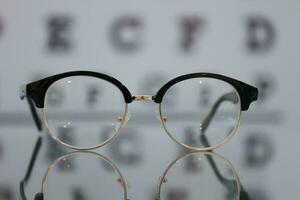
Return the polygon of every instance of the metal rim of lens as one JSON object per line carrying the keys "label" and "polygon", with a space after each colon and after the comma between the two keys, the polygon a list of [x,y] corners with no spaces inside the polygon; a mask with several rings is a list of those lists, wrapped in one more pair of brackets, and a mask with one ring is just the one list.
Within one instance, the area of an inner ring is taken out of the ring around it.
{"label": "metal rim of lens", "polygon": [[175,164],[180,160],[186,157],[190,156],[194,154],[199,154],[199,153],[208,155],[213,156],[215,156],[220,159],[224,161],[226,164],[231,170],[232,171],[237,184],[237,200],[241,199],[240,198],[241,187],[240,180],[238,174],[235,169],[231,162],[229,160],[218,154],[210,151],[204,151],[200,152],[191,152],[178,157],[172,162],[171,162],[161,176],[160,175],[158,187],[157,200],[161,200],[161,194],[162,186],[164,183],[165,178],[172,167]]}
{"label": "metal rim of lens", "polygon": [[43,176],[40,191],[42,193],[44,193],[45,186],[45,182],[49,173],[53,167],[59,163],[62,160],[72,156],[75,154],[82,153],[87,153],[95,155],[99,158],[105,160],[117,173],[120,177],[122,184],[124,200],[127,200],[128,191],[127,190],[127,182],[126,182],[124,177],[118,167],[108,158],[96,152],[88,151],[74,151],[61,156],[56,159],[49,164]]}
{"label": "metal rim of lens", "polygon": [[128,113],[128,105],[126,102],[124,108],[124,113],[122,117],[122,122],[121,120],[120,125],[117,130],[117,131],[114,132],[112,136],[103,142],[97,145],[89,147],[80,147],[68,144],[64,142],[57,137],[55,135],[49,127],[47,122],[46,111],[45,113],[45,108],[42,108],[41,112],[42,114],[42,120],[47,130],[47,132],[52,139],[59,144],[60,144],[68,148],[75,150],[93,150],[101,147],[109,143],[120,134],[120,131],[126,120],[126,117]]}
{"label": "metal rim of lens", "polygon": [[228,142],[236,133],[238,129],[240,124],[241,113],[241,100],[238,91],[232,86],[236,93],[238,98],[238,108],[239,110],[236,123],[234,127],[227,137],[223,141],[209,147],[195,147],[184,144],[184,143],[177,140],[168,129],[165,122],[164,121],[161,106],[162,103],[159,103],[159,109],[158,107],[159,112],[160,120],[163,127],[165,131],[171,139],[177,143],[178,144],[190,150],[195,151],[206,151],[213,150],[222,146]]}

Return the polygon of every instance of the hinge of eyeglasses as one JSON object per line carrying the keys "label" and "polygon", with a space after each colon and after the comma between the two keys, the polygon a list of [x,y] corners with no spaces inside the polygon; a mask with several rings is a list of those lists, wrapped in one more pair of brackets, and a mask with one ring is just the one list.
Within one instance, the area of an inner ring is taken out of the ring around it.
{"label": "hinge of eyeglasses", "polygon": [[20,99],[23,100],[26,96],[27,92],[26,91],[26,85],[24,84],[25,85],[21,85],[20,89],[20,93],[19,96],[20,94]]}

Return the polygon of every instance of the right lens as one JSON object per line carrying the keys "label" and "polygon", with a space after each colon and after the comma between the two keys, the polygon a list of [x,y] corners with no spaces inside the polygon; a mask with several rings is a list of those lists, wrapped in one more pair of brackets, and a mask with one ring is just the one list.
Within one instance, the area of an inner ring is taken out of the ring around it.
{"label": "right lens", "polygon": [[45,97],[44,116],[51,136],[66,146],[78,149],[89,149],[101,146],[107,142],[115,136],[124,120],[127,107],[122,92],[114,85],[107,81],[97,78],[89,76],[73,76],[61,79],[53,83],[48,89]]}
{"label": "right lens", "polygon": [[201,199],[206,200],[239,200],[239,195],[240,187],[238,177],[233,167],[229,161],[216,154],[208,152],[201,152],[188,154],[174,161],[167,169],[161,179],[161,183],[159,189],[159,194],[160,200],[171,200],[176,199],[193,200],[197,200]]}

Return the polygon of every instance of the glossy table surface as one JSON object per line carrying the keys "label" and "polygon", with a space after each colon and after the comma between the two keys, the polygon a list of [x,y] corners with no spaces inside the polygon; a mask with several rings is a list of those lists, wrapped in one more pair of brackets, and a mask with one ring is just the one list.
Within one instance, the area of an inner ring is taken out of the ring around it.
{"label": "glossy table surface", "polygon": [[24,178],[20,188],[20,194],[23,199],[41,199],[41,191],[45,199],[56,199],[60,198],[81,200],[86,199],[161,199],[167,200],[220,199],[239,199],[243,200],[252,199],[245,196],[247,192],[247,181],[239,171],[232,160],[228,156],[236,159],[234,142],[230,142],[212,152],[190,152],[180,147],[166,136],[156,134],[163,134],[162,129],[153,132],[146,129],[140,133],[135,131],[134,127],[128,127],[122,134],[111,143],[93,151],[76,151],[70,150],[56,143],[44,133],[40,136],[36,136],[32,143],[32,149],[25,153],[27,158],[23,166]]}

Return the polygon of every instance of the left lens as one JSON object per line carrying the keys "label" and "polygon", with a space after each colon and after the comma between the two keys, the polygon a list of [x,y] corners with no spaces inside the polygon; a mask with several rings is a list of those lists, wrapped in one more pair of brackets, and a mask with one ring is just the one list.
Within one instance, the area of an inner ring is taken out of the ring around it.
{"label": "left lens", "polygon": [[[173,140],[182,145],[188,148],[195,149],[203,149],[214,148],[226,142],[235,132],[239,123],[241,109],[240,98],[235,88],[227,82],[213,78],[192,78],[178,83],[169,88],[165,94],[159,108],[161,120],[166,131]],[[173,98],[173,104],[171,105],[167,102]]]}

